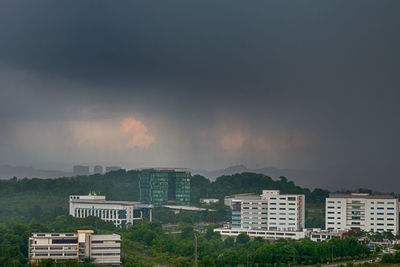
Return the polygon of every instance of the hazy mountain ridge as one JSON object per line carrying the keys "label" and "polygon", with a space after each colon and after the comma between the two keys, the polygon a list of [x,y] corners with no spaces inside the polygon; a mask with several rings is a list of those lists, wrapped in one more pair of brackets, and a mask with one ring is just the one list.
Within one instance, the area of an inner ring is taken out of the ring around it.
{"label": "hazy mountain ridge", "polygon": [[67,172],[56,170],[50,170],[36,169],[32,167],[23,166],[1,165],[0,166],[0,179],[9,179],[15,177],[22,179],[20,178],[51,178],[68,177],[73,176],[73,172]]}
{"label": "hazy mountain ridge", "polygon": [[[246,172],[260,173],[269,176],[274,179],[278,179],[280,176],[284,176],[299,185],[311,188],[320,187],[326,187],[318,177],[322,177],[316,173],[318,172],[290,169],[282,169],[274,167],[267,167],[256,169],[252,169],[242,165],[235,165],[224,169],[212,170],[194,169],[190,169],[193,175],[199,174],[213,181],[220,176]],[[37,169],[33,167],[5,165],[0,165],[0,179],[9,179],[15,177],[20,179],[25,178],[48,178],[71,177],[75,175],[72,172],[68,172],[56,170],[51,170]]]}
{"label": "hazy mountain ridge", "polygon": [[322,182],[320,178],[321,174],[315,171],[298,170],[294,169],[288,169],[272,167],[267,167],[256,169],[247,168],[246,166],[242,165],[235,165],[224,169],[212,170],[213,171],[205,170],[201,170],[192,169],[191,171],[193,175],[198,174],[208,178],[213,181],[218,177],[224,175],[230,175],[238,173],[248,172],[259,173],[269,176],[276,180],[281,176],[285,176],[289,180],[294,181],[296,184],[310,188],[320,187],[324,188],[328,186]]}

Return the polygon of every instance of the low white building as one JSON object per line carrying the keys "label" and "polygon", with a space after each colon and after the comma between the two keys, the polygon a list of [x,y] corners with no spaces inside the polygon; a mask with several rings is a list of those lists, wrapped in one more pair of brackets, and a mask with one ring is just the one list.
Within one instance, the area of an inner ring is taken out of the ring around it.
{"label": "low white building", "polygon": [[360,230],[377,232],[390,231],[396,235],[398,232],[399,225],[398,218],[398,199],[389,195],[372,195],[361,193],[354,193],[350,194],[331,194],[326,200],[326,229],[333,230]]}
{"label": "low white building", "polygon": [[200,203],[209,204],[214,203],[218,203],[219,201],[219,199],[211,198],[200,198]]}
{"label": "low white building", "polygon": [[121,240],[119,235],[115,234],[103,235],[94,235],[92,230],[79,230],[75,233],[33,233],[28,242],[28,259],[31,264],[35,264],[44,259],[52,259],[58,262],[63,262],[69,260],[75,260],[79,262],[83,262],[87,259],[91,259],[91,261],[97,265],[110,266],[120,266],[121,263],[120,258],[121,248],[120,244]]}
{"label": "low white building", "polygon": [[236,236],[243,232],[254,237],[258,236],[275,239],[280,238],[290,238],[299,239],[305,237],[305,196],[297,194],[280,194],[280,190],[263,190],[261,195],[247,194],[236,195],[227,199],[232,210],[232,222],[229,228],[226,227],[213,230],[220,233],[223,236]]}
{"label": "low white building", "polygon": [[87,195],[71,195],[69,198],[69,214],[74,217],[83,218],[90,216],[95,216],[107,222],[113,222],[116,227],[125,227],[133,224],[137,220],[141,220],[146,217],[152,222],[152,211],[153,205],[145,204],[141,204],[140,202],[120,201],[110,201],[106,200],[105,196],[100,196],[93,194]]}
{"label": "low white building", "polygon": [[228,227],[226,228],[218,228],[214,229],[214,232],[218,232],[221,236],[224,239],[228,237],[231,237],[236,238],[239,234],[244,233],[245,233],[251,238],[260,237],[266,239],[293,239],[297,240],[302,239],[308,236],[309,235],[307,230],[305,229],[301,231],[284,231],[276,230],[272,231],[262,230],[240,229],[235,229]]}
{"label": "low white building", "polygon": [[309,236],[312,241],[319,242],[332,239],[334,237],[342,239],[348,231],[346,230],[322,230],[318,228],[314,228],[309,234]]}
{"label": "low white building", "polygon": [[214,212],[216,210],[211,209],[201,208],[193,206],[174,205],[173,205],[165,205],[161,206],[170,209],[176,214],[180,213],[182,211],[192,211],[197,212],[206,211],[210,211]]}

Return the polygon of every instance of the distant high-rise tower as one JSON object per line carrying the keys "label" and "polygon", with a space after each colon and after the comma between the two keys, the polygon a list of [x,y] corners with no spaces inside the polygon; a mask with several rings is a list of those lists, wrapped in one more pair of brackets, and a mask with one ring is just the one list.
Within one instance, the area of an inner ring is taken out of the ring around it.
{"label": "distant high-rise tower", "polygon": [[139,172],[140,201],[145,204],[152,204],[155,206],[165,205],[172,202],[177,205],[190,205],[190,184],[191,174],[187,171],[178,171],[171,169],[146,169]]}
{"label": "distant high-rise tower", "polygon": [[101,165],[97,165],[95,166],[94,167],[94,174],[102,174],[103,172],[103,167]]}
{"label": "distant high-rise tower", "polygon": [[89,166],[88,166],[77,165],[73,166],[73,171],[74,175],[89,175]]}

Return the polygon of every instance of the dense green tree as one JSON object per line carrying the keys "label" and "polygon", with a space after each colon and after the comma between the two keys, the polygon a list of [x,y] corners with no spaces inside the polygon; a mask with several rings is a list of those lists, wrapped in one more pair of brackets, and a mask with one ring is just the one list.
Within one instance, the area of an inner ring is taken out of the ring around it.
{"label": "dense green tree", "polygon": [[241,233],[237,236],[236,241],[236,243],[240,245],[242,245],[246,244],[250,241],[250,237],[245,233]]}

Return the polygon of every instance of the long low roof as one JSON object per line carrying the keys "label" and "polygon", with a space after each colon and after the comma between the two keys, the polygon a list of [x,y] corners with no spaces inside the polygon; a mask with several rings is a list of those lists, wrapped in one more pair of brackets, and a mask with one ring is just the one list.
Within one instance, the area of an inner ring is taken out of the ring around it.
{"label": "long low roof", "polygon": [[76,203],[95,204],[100,204],[123,205],[129,205],[129,206],[133,205],[139,208],[152,208],[155,206],[148,204],[143,204],[139,202],[127,201],[118,201],[104,200],[100,200],[82,199],[71,199],[71,202]]}
{"label": "long low roof", "polygon": [[356,198],[375,199],[396,199],[396,197],[389,195],[385,194],[379,195],[380,194],[373,195],[358,193],[353,194],[337,193],[333,193],[329,195],[329,198]]}
{"label": "long low roof", "polygon": [[176,205],[163,205],[163,207],[164,207],[176,210],[194,211],[207,211],[205,210],[212,211],[216,211],[212,209],[198,208],[200,207],[188,206],[184,206],[180,205],[182,206]]}

